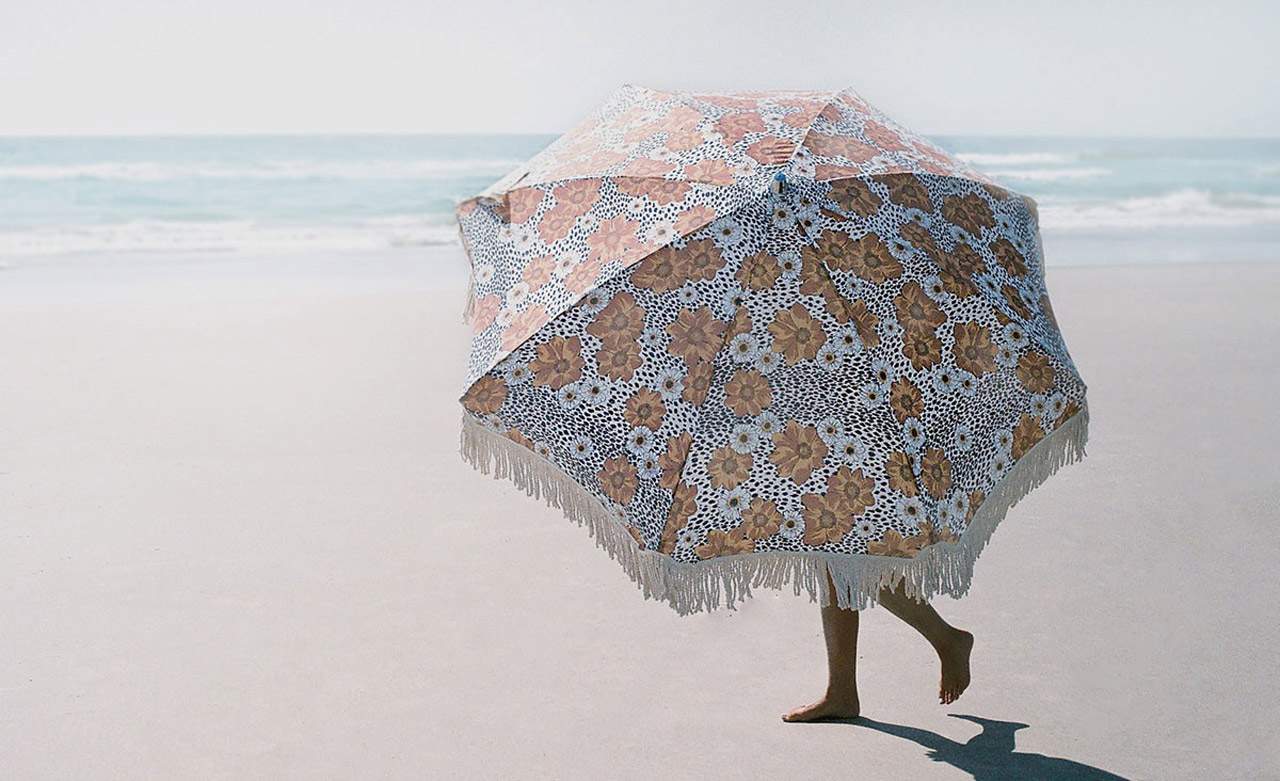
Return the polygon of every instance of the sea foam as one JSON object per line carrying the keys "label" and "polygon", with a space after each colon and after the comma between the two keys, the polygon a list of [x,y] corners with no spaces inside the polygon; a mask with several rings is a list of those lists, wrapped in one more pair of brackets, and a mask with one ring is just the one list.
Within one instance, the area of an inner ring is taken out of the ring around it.
{"label": "sea foam", "polygon": [[265,161],[248,166],[213,162],[111,162],[61,165],[18,165],[0,166],[0,180],[50,181],[83,179],[137,182],[152,182],[193,179],[245,180],[336,179],[361,180],[396,179],[406,180],[464,176],[499,176],[517,166],[520,161],[497,159],[453,159],[449,160],[355,161],[332,162],[297,160]]}
{"label": "sea foam", "polygon": [[1043,228],[1072,231],[1102,229],[1138,229],[1196,227],[1238,227],[1280,224],[1280,197],[1239,193],[1219,194],[1187,188],[1152,196],[1102,200],[1076,201],[1054,198],[1042,198],[1039,202],[1040,223]]}
{"label": "sea foam", "polygon": [[1075,162],[1075,156],[1066,154],[1045,152],[1017,153],[995,153],[963,152],[955,156],[972,165],[983,167],[990,166],[1054,165]]}
{"label": "sea foam", "polygon": [[140,220],[123,223],[98,225],[44,226],[23,230],[0,231],[0,256],[50,256],[99,252],[126,253],[228,253],[371,250],[455,244],[457,239],[456,227],[411,216],[377,218],[350,224],[266,225],[246,220],[207,222]]}

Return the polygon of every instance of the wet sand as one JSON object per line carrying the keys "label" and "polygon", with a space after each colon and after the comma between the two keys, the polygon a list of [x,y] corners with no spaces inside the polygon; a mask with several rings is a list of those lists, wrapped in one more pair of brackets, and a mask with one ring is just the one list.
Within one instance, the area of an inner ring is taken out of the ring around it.
{"label": "wet sand", "polygon": [[741,610],[682,618],[642,596],[581,529],[509,486],[474,472],[457,457],[458,393],[466,342],[459,261],[443,249],[428,257],[371,258],[354,270],[340,258],[321,271],[291,260],[269,275],[251,265],[146,266],[123,276],[92,270],[0,272],[0,776],[17,778],[116,777],[681,778],[685,777],[1060,778],[1082,766],[1137,779],[1280,777],[1280,633],[1271,611],[1280,599],[1279,468],[1280,264],[1051,268],[1054,307],[1091,395],[1089,458],[1060,472],[1013,510],[980,559],[970,595],[937,602],[943,615],[977,634],[972,688],[950,708],[936,705],[937,664],[925,642],[880,609],[865,615],[859,657],[863,724],[785,725],[778,715],[819,695],[825,673],[817,608],[789,593],[761,592]]}

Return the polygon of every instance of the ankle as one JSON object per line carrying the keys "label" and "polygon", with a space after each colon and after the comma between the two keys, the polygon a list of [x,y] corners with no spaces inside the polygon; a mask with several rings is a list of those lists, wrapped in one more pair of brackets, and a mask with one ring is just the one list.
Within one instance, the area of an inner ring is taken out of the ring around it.
{"label": "ankle", "polygon": [[972,635],[966,631],[948,626],[946,630],[940,633],[935,638],[930,638],[930,642],[937,651],[941,652],[951,650],[963,645],[972,639]]}
{"label": "ankle", "polygon": [[854,703],[858,703],[858,694],[855,684],[850,683],[848,684],[829,684],[823,699],[829,702]]}

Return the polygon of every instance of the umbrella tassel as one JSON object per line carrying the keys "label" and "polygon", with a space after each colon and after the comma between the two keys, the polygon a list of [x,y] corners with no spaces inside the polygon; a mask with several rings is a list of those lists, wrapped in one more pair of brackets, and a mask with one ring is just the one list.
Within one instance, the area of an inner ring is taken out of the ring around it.
{"label": "umbrella tassel", "polygon": [[476,288],[474,276],[474,271],[468,272],[468,287],[462,315],[462,322],[465,324],[470,324],[474,316],[476,293]]}
{"label": "umbrella tassel", "polygon": [[[984,500],[958,541],[929,545],[913,558],[784,551],[756,552],[686,564],[656,551],[641,549],[619,517],[550,461],[493,430],[473,416],[464,414],[460,443],[461,456],[482,473],[509,480],[530,495],[560,509],[572,521],[586,527],[594,542],[616,560],[648,598],[666,601],[680,614],[714,610],[723,604],[731,609],[751,596],[753,588],[781,589],[790,582],[796,595],[807,593],[812,602],[859,610],[876,605],[880,591],[903,583],[908,596],[927,599],[939,594],[961,597],[969,588],[976,559],[1009,509],[1063,466],[1084,458],[1090,417],[1086,407],[1025,453]],[[827,575],[836,588],[832,594],[828,588]]]}

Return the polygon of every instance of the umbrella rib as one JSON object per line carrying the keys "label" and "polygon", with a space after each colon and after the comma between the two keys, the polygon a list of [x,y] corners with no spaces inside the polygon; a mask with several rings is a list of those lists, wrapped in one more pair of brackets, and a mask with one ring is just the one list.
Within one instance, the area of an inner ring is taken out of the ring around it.
{"label": "umbrella rib", "polygon": [[823,112],[834,105],[837,99],[844,90],[837,90],[830,94],[820,110],[814,114],[813,118],[805,128],[805,130],[787,162],[788,167],[800,149],[804,148],[806,142],[810,134],[813,130],[814,125]]}
{"label": "umbrella rib", "polygon": [[[630,261],[616,273],[606,278],[597,280],[593,285],[566,305],[555,315],[549,319],[548,324],[580,303],[585,297],[643,262],[664,247],[658,247]],[[764,194],[760,193],[749,193],[744,202],[720,215],[717,211],[716,216],[680,235],[682,239],[703,228],[716,220],[736,215],[746,208],[758,203]],[[488,365],[466,384],[463,393],[477,380],[522,346],[531,338],[537,334],[536,330],[509,350],[499,350]],[[464,315],[474,310],[474,290],[464,308]],[[468,257],[470,267],[474,268],[474,261],[471,261],[470,252],[464,240],[463,247]],[[633,178],[658,178],[656,177],[629,177]]]}
{"label": "umbrella rib", "polygon": [[[706,392],[696,405],[697,415],[691,430],[691,441],[697,441],[701,428],[706,397],[710,392],[712,378],[714,380],[716,360],[725,350],[731,338],[730,333],[733,324],[742,305],[740,305],[729,320],[724,329],[720,346],[710,361],[712,377],[708,379]],[[751,206],[759,206],[765,198],[761,194],[753,201],[747,202],[725,215],[725,217],[735,216]],[[684,458],[680,466],[677,486],[684,481],[692,447],[685,452]],[[671,510],[674,506],[675,498],[673,492],[672,501],[668,506],[667,517],[664,527],[671,522]],[[749,280],[749,286],[757,269],[753,268]]]}
{"label": "umbrella rib", "polygon": [[[819,256],[814,255],[818,262],[817,268],[826,279],[827,283],[835,290],[842,309],[851,322],[852,318],[848,314],[848,307],[847,298],[836,285],[826,261]],[[889,418],[897,428],[898,441],[902,443],[904,433],[902,424],[894,414],[889,414]],[[797,230],[807,241],[817,245],[817,237],[809,234],[802,225],[797,224]],[[923,492],[924,488],[920,481],[920,477],[913,473],[913,480],[916,486],[918,494]]]}

